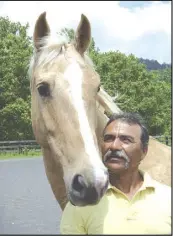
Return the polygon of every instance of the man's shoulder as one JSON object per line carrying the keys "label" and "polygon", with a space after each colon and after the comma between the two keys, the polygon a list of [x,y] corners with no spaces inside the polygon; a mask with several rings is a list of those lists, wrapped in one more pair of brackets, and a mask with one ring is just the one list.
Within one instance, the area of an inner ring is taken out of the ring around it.
{"label": "man's shoulder", "polygon": [[155,180],[153,180],[155,188],[155,193],[161,197],[164,198],[171,200],[171,187],[165,184]]}
{"label": "man's shoulder", "polygon": [[145,184],[146,186],[150,186],[155,188],[156,190],[161,191],[166,191],[164,192],[170,193],[171,191],[171,187],[168,185],[156,180],[146,171],[140,170],[140,173],[143,175]]}
{"label": "man's shoulder", "polygon": [[171,192],[171,186],[167,185],[156,180],[152,180],[154,181],[154,184],[158,190],[164,190],[168,192]]}

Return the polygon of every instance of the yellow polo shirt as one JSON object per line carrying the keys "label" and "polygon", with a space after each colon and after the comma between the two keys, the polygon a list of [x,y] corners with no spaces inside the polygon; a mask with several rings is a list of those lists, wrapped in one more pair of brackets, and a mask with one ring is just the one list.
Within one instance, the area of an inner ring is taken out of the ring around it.
{"label": "yellow polo shirt", "polygon": [[60,227],[60,233],[63,234],[171,234],[171,187],[162,184],[150,178],[149,174],[140,171],[143,175],[144,180],[143,184],[134,197],[130,200],[118,189],[110,185],[107,191],[98,204],[94,206],[78,207],[74,206],[69,202],[63,212]]}

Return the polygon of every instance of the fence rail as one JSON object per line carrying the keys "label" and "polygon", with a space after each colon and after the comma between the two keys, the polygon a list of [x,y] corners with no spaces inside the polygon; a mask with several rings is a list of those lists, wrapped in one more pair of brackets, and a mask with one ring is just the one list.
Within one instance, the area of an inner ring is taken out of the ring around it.
{"label": "fence rail", "polygon": [[0,141],[0,153],[7,153],[11,152],[22,153],[26,153],[30,150],[32,150],[36,151],[36,152],[41,150],[40,146],[39,146],[35,140],[22,140],[20,141]]}
{"label": "fence rail", "polygon": [[171,136],[154,136],[152,137],[163,143],[169,146],[171,146],[172,140]]}
{"label": "fence rail", "polygon": [[[0,141],[0,153],[16,152],[17,153],[25,153],[29,151],[29,150],[40,151],[41,149],[40,147],[35,140],[23,140],[19,141]],[[169,146],[171,146],[171,136],[153,136],[153,138],[155,138],[159,141]]]}

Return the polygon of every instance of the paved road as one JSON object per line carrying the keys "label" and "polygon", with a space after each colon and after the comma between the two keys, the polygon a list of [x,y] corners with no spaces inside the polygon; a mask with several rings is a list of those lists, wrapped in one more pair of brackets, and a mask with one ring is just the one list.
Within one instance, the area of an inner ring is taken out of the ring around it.
{"label": "paved road", "polygon": [[0,163],[0,234],[59,234],[59,226],[61,214],[61,209],[56,201],[52,192],[44,171],[43,161],[41,157],[39,158],[16,159],[12,160],[1,160]]}

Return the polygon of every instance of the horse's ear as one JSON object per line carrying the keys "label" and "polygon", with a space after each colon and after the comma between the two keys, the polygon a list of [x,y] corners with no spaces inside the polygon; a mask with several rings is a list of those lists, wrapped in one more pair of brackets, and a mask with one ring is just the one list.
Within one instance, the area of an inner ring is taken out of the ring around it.
{"label": "horse's ear", "polygon": [[44,45],[41,45],[40,40],[45,36],[46,36],[50,33],[50,29],[46,19],[46,12],[43,12],[38,18],[36,22],[33,36],[34,44],[35,48],[38,49],[42,46]]}
{"label": "horse's ear", "polygon": [[83,54],[87,49],[90,43],[91,37],[91,28],[90,23],[86,16],[82,14],[81,17],[81,18],[80,22],[76,31],[75,38],[75,46],[77,51],[81,54]]}

